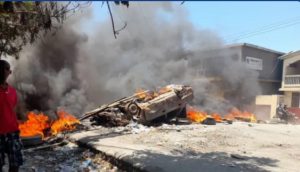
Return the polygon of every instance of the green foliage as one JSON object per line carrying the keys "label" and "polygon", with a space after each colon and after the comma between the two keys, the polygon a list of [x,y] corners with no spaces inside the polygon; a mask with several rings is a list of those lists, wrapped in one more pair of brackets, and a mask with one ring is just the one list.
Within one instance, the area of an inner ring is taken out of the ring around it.
{"label": "green foliage", "polygon": [[53,2],[16,2],[7,1],[3,2],[0,2],[0,59],[2,55],[7,56],[7,55],[16,57],[17,58],[19,57],[19,53],[22,49],[22,47],[28,43],[33,43],[41,34],[44,34],[58,27],[55,27],[63,22],[66,18],[67,13],[74,11],[79,8],[83,4],[72,2],[65,3]]}
{"label": "green foliage", "polygon": [[[8,1],[1,1],[0,4],[0,60],[2,55],[5,56],[9,55],[19,59],[19,52],[22,50],[23,46],[29,43],[32,43],[36,40],[42,35],[57,29],[59,25],[65,20],[68,13],[70,12],[74,12],[79,9],[85,5],[89,5],[91,2],[78,3],[80,2],[66,2],[64,3],[51,1],[45,2],[30,2],[28,1],[24,2],[20,1],[16,2]],[[129,1],[113,1],[117,5],[121,5],[129,7]],[[113,26],[114,36],[119,32],[115,30],[113,19],[111,13],[111,17]],[[121,30],[125,28],[126,24],[125,25]],[[108,7],[109,5],[107,0]]]}

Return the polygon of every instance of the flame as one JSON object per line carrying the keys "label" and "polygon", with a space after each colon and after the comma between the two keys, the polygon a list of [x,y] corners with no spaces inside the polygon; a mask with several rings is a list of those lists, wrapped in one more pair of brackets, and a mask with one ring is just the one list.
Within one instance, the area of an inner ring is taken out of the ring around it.
{"label": "flame", "polygon": [[135,95],[137,98],[145,100],[145,101],[154,99],[155,98],[160,95],[171,91],[173,89],[171,88],[167,86],[168,87],[164,87],[160,89],[157,91],[152,91],[141,89],[137,89],[135,93]]}
{"label": "flame", "polygon": [[257,122],[257,120],[254,114],[246,111],[241,112],[241,111],[236,108],[232,108],[229,113],[222,118],[220,114],[216,113],[213,113],[209,115],[205,112],[199,110],[193,107],[189,106],[187,108],[187,115],[186,113],[187,118],[193,122],[202,123],[205,119],[209,118],[213,118],[216,122],[222,122],[225,120],[237,120],[249,122]]}
{"label": "flame", "polygon": [[204,121],[207,117],[207,116],[204,112],[196,111],[188,111],[187,114],[187,118],[192,121],[195,122],[200,123]]}
{"label": "flame", "polygon": [[78,124],[80,123],[78,119],[73,116],[62,110],[61,110],[57,112],[59,118],[55,121],[53,123],[51,126],[51,133],[54,135],[58,134],[59,132],[66,131],[74,130],[75,128],[74,124]]}
{"label": "flame", "polygon": [[147,100],[153,99],[154,98],[158,96],[155,92],[152,92],[148,90],[141,89],[137,89],[137,90],[135,94],[136,97],[140,99]]}
{"label": "flame", "polygon": [[233,119],[249,122],[257,122],[257,120],[254,114],[246,111],[241,112],[241,111],[236,108],[232,108],[230,112],[226,115],[224,117],[225,119],[230,120],[235,120]]}
{"label": "flame", "polygon": [[164,87],[160,89],[159,88],[158,95],[160,95],[171,91],[173,90],[169,87],[167,86],[165,87]]}
{"label": "flame", "polygon": [[243,114],[244,116],[243,117],[247,119],[249,119],[249,121],[254,123],[257,122],[256,116],[252,113],[246,111],[245,110]]}
{"label": "flame", "polygon": [[220,115],[216,113],[212,113],[210,116],[217,122],[222,122],[223,120],[221,116],[222,115]]}
{"label": "flame", "polygon": [[207,113],[201,111],[193,107],[189,106],[187,108],[187,115],[186,115],[187,117],[190,121],[200,123],[204,121],[207,117]]}
{"label": "flame", "polygon": [[26,122],[19,124],[20,134],[23,137],[27,137],[31,136],[40,135],[43,137],[44,137],[44,132],[48,127],[49,129],[49,120],[48,116],[43,114],[43,113],[36,114],[33,112],[29,112],[27,115],[28,120]]}
{"label": "flame", "polygon": [[[66,131],[74,130],[75,128],[74,124],[78,124],[80,123],[78,119],[73,116],[62,110],[61,110],[57,112],[58,116],[58,119],[54,121],[50,121],[48,116],[42,113],[37,114],[33,112],[29,112],[27,115],[28,120],[24,122],[19,124],[20,136],[24,137],[28,137],[32,136],[41,135],[43,139],[48,134],[57,135],[59,132]],[[46,133],[46,130],[51,130],[51,133]]]}

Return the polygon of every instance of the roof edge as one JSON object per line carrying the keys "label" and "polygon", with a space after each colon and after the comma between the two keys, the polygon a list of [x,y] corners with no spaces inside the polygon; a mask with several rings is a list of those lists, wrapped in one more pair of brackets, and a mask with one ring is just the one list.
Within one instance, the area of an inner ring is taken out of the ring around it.
{"label": "roof edge", "polygon": [[286,59],[293,56],[293,55],[297,56],[295,55],[300,55],[300,50],[294,52],[290,52],[279,57],[281,59]]}
{"label": "roof edge", "polygon": [[286,54],[286,53],[274,50],[260,46],[248,43],[238,43],[236,44],[231,44],[226,46],[228,47],[232,47],[245,46],[254,48],[259,49],[266,51],[272,52],[278,54],[282,55]]}

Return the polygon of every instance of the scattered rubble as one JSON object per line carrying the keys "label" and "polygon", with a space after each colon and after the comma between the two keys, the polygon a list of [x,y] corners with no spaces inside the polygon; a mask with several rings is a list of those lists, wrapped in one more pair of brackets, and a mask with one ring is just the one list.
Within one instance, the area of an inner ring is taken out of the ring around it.
{"label": "scattered rubble", "polygon": [[[20,171],[23,172],[72,172],[78,171],[79,172],[117,172],[121,171],[120,169],[108,162],[102,159],[100,155],[98,154],[77,146],[76,144],[69,142],[63,146],[59,146],[53,147],[46,149],[42,149],[29,151],[26,148],[24,151],[25,162],[23,166],[21,166]],[[4,170],[8,169],[5,165]]]}

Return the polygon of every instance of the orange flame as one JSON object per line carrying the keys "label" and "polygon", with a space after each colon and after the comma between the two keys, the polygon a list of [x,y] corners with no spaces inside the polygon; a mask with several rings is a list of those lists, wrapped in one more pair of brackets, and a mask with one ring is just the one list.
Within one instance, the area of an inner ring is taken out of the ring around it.
{"label": "orange flame", "polygon": [[27,114],[28,120],[25,122],[20,124],[19,127],[20,131],[20,135],[23,137],[27,137],[31,136],[40,135],[43,137],[44,137],[44,130],[48,128],[49,128],[49,121],[48,116],[44,115],[43,113],[37,114],[33,113],[35,112],[30,112]]}
{"label": "orange flame", "polygon": [[158,95],[160,95],[171,91],[173,90],[169,87],[164,87],[160,89],[159,88]]}
{"label": "orange flame", "polygon": [[168,92],[172,90],[170,87],[164,87],[162,88],[157,91],[152,91],[141,89],[137,89],[135,93],[135,96],[140,99],[146,100],[150,100],[155,98],[160,95]]}
{"label": "orange flame", "polygon": [[187,109],[187,117],[190,121],[200,123],[204,121],[207,117],[207,113],[203,112],[200,111],[193,107],[188,106]]}
{"label": "orange flame", "polygon": [[147,100],[152,99],[157,96],[155,93],[156,92],[151,92],[147,90],[141,89],[137,89],[137,90],[135,94],[137,98]]}
{"label": "orange flame", "polygon": [[217,122],[222,122],[223,121],[222,117],[218,114],[216,113],[212,113],[210,116]]}
{"label": "orange flame", "polygon": [[257,120],[254,114],[246,111],[241,112],[241,111],[236,108],[232,108],[230,112],[226,115],[225,114],[224,118],[230,120],[235,120],[233,119],[249,122],[257,122]]}
{"label": "orange flame", "polygon": [[246,111],[242,112],[236,108],[232,108],[230,112],[222,118],[218,113],[213,113],[209,115],[205,112],[196,109],[196,108],[189,106],[187,108],[187,115],[186,113],[187,118],[193,122],[202,123],[205,119],[209,118],[213,118],[216,122],[222,122],[225,120],[239,120],[249,122],[257,122],[257,120],[254,114]]}
{"label": "orange flame", "polygon": [[192,121],[195,122],[200,123],[204,121],[207,117],[207,116],[204,112],[196,111],[188,111],[187,114],[187,118]]}
{"label": "orange flame", "polygon": [[75,128],[74,124],[78,124],[80,123],[78,119],[64,111],[63,112],[62,110],[57,112],[58,116],[58,119],[52,122],[50,121],[48,116],[42,113],[36,114],[33,112],[29,112],[27,115],[28,120],[23,123],[19,123],[20,136],[24,137],[28,137],[37,135],[41,135],[44,138],[46,134],[45,132],[47,129],[51,129],[51,134],[54,135],[58,134],[59,132],[66,131],[74,130]]}
{"label": "orange flame", "polygon": [[58,134],[59,132],[66,131],[74,130],[75,128],[74,124],[78,124],[80,123],[78,119],[64,111],[63,112],[62,110],[57,112],[59,119],[56,120],[51,126],[51,133],[54,135]]}

